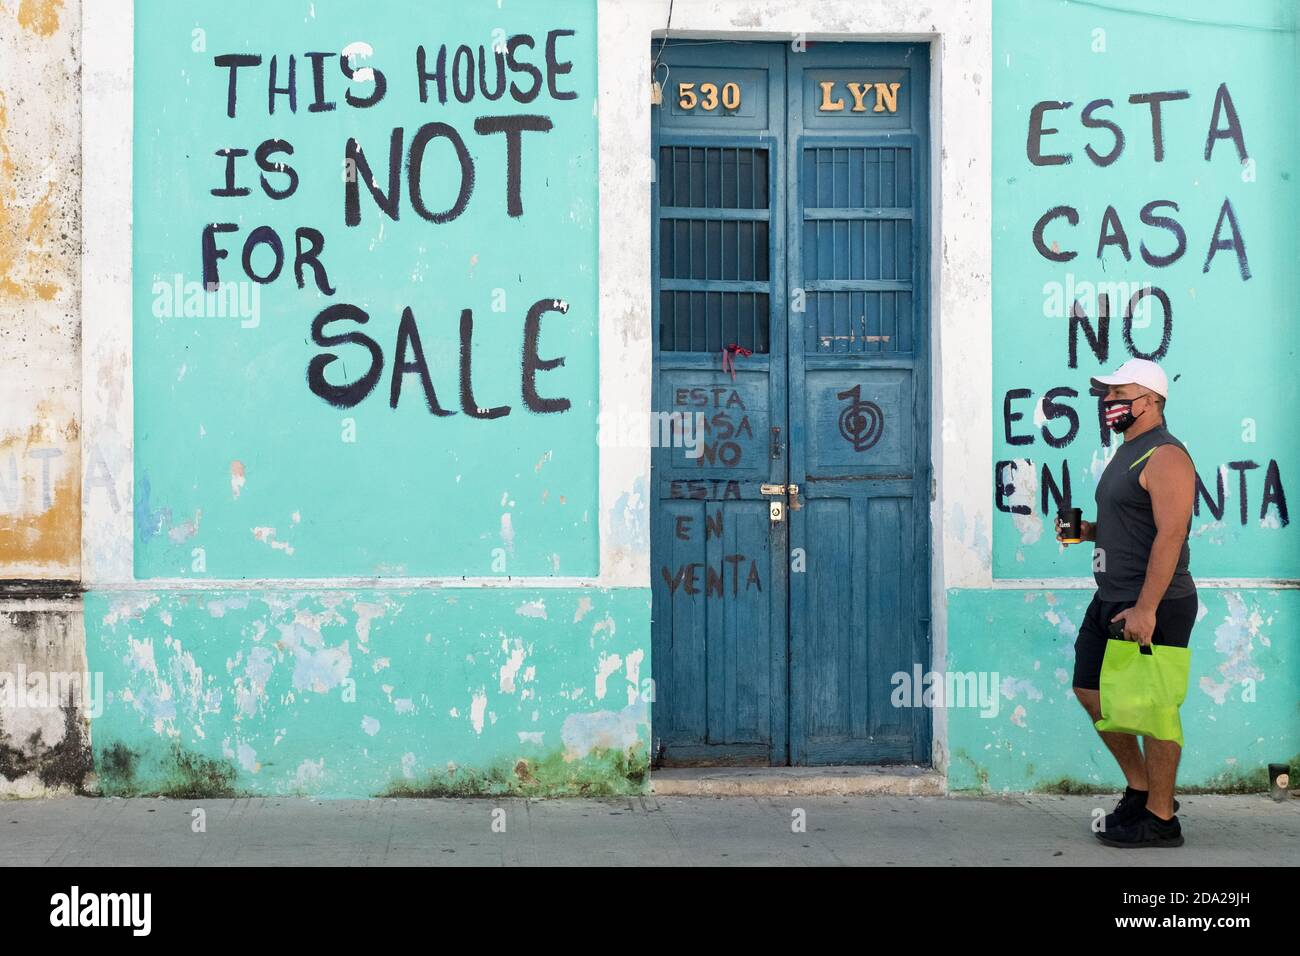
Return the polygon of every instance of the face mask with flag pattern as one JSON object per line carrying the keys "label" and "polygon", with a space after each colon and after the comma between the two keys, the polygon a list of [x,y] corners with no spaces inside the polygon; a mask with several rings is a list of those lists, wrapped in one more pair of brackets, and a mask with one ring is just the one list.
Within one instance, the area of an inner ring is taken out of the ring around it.
{"label": "face mask with flag pattern", "polygon": [[1117,399],[1103,403],[1106,424],[1116,432],[1122,432],[1126,430],[1135,422],[1137,417],[1132,412],[1132,406],[1135,399]]}

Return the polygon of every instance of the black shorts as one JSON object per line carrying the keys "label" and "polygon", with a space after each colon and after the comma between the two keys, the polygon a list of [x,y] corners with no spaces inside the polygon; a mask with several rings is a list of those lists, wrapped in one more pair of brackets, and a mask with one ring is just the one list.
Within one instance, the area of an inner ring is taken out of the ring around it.
{"label": "black shorts", "polygon": [[[1073,680],[1073,687],[1098,690],[1100,672],[1109,636],[1110,621],[1118,612],[1136,605],[1136,600],[1113,602],[1102,601],[1095,594],[1087,609],[1075,643],[1075,666]],[[1184,597],[1163,600],[1157,605],[1153,644],[1187,647],[1199,608],[1199,597],[1195,593]]]}

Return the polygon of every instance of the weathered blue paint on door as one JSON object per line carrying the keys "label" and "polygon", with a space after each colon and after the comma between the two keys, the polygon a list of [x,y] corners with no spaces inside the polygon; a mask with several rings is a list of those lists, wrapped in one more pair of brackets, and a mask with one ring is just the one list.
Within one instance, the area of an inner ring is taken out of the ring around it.
{"label": "weathered blue paint on door", "polygon": [[[666,763],[788,763],[929,762],[929,713],[891,705],[892,675],[929,667],[928,48],[923,45],[826,43],[797,52],[783,44],[688,42],[669,43],[660,61],[668,66],[663,107],[654,112],[655,411],[705,415],[699,457],[680,446],[653,450],[654,740]],[[723,370],[722,350],[733,343],[755,353],[737,358],[735,376]],[[762,493],[762,483],[799,487],[789,498]],[[768,517],[773,501],[786,507],[779,521]]]}
{"label": "weathered blue paint on door", "polygon": [[[713,83],[718,101],[713,110],[682,108],[677,97],[668,97],[656,115],[653,144],[657,163],[654,201],[655,349],[654,411],[682,413],[705,426],[697,456],[687,447],[656,447],[652,453],[653,664],[656,692],[652,721],[654,742],[673,763],[785,763],[788,748],[784,716],[787,708],[787,527],[771,523],[762,483],[785,483],[786,381],[784,218],[779,174],[784,132],[784,57],[780,47],[765,45],[720,54],[720,46],[671,45],[663,56],[674,92],[680,84]],[[722,371],[722,348],[735,344],[754,353],[737,357],[735,375]],[[741,95],[735,109],[722,108],[721,89],[734,82]]]}
{"label": "weathered blue paint on door", "polygon": [[791,760],[796,764],[930,761],[928,710],[892,706],[893,674],[928,670],[930,434],[928,300],[928,47],[923,45],[821,45],[788,57],[790,152],[787,167],[789,283],[805,300],[789,314],[790,475],[806,505],[792,515],[791,543],[807,553],[807,573],[792,575],[790,588]]}

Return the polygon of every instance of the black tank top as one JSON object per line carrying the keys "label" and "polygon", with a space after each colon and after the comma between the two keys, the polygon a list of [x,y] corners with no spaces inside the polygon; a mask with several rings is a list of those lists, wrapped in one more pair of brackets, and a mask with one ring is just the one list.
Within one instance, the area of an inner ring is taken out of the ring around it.
{"label": "black tank top", "polygon": [[[1155,450],[1162,445],[1172,444],[1187,452],[1186,447],[1162,424],[1135,438],[1123,441],[1101,475],[1096,488],[1097,519],[1095,525],[1094,575],[1100,600],[1118,602],[1139,599],[1156,530],[1149,492],[1140,485],[1139,476]],[[1185,597],[1196,593],[1195,584],[1189,572],[1190,548],[1185,539],[1174,574],[1162,600]]]}

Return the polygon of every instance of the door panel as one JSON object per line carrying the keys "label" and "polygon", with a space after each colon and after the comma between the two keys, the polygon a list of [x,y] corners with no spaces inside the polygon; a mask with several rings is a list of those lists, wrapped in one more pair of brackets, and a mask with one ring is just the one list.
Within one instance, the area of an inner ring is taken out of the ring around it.
{"label": "door panel", "polygon": [[912,422],[913,388],[911,369],[871,367],[858,363],[840,362],[836,368],[813,367],[805,372],[806,412],[806,459],[808,475],[816,480],[839,478],[910,474],[914,464],[914,447]]}
{"label": "door panel", "polygon": [[927,173],[925,105],[928,101],[928,58],[918,46],[823,44],[789,61],[792,160],[785,171],[789,209],[789,279],[793,295],[803,294],[805,308],[791,310],[789,376],[791,429],[791,481],[799,485],[806,507],[791,514],[791,544],[807,553],[807,573],[790,575],[791,757],[795,764],[929,762],[929,713],[891,706],[892,676],[929,666],[929,461]]}
{"label": "door panel", "polygon": [[867,492],[845,485],[838,491],[819,487],[795,521],[803,524],[809,542],[806,575],[793,575],[792,590],[801,590],[808,612],[792,630],[793,705],[800,707],[792,715],[792,746],[798,763],[885,763],[921,759],[914,757],[914,713],[892,707],[890,675],[906,661],[910,678],[913,655],[912,636],[902,623],[914,618],[914,562],[899,558],[914,516],[909,488],[900,495],[878,485]]}
{"label": "door panel", "polygon": [[[785,483],[786,347],[784,208],[777,200],[782,128],[772,128],[772,103],[784,103],[784,58],[780,47],[731,52],[731,64],[715,47],[687,45],[666,50],[671,79],[653,136],[657,170],[654,199],[655,337],[653,410],[682,417],[675,425],[697,442],[658,442],[652,453],[652,643],[656,693],[653,716],[654,745],[666,764],[781,764],[787,761],[787,524],[771,521],[763,484]],[[733,344],[753,354],[736,356],[734,372],[722,371],[722,349]],[[688,84],[695,97],[690,109],[683,107],[677,84]],[[731,82],[733,110],[723,107],[721,90]]]}

